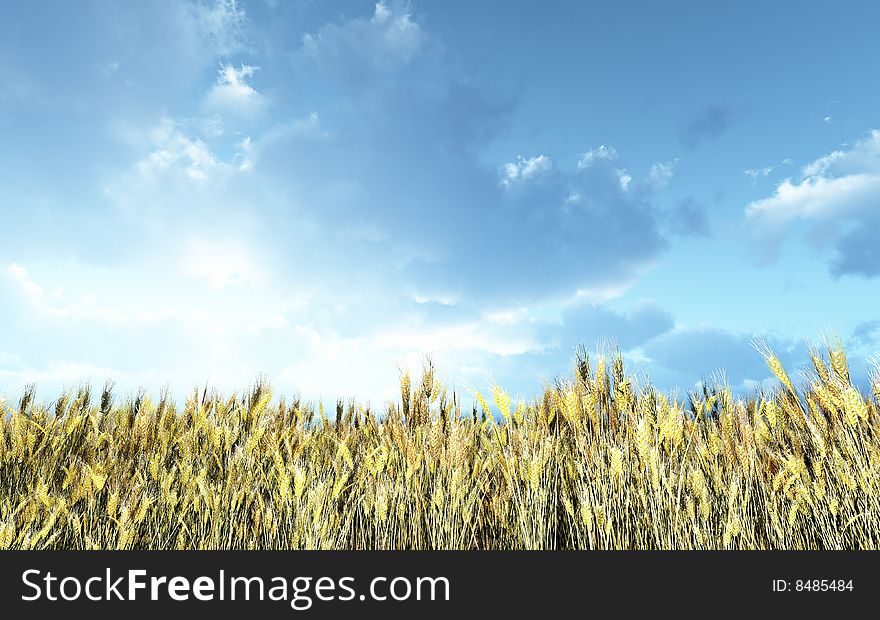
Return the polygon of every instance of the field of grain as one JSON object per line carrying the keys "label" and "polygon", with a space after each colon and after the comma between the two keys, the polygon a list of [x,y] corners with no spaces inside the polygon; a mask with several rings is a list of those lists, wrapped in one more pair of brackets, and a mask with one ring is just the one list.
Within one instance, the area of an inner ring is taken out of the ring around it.
{"label": "field of grain", "polygon": [[558,381],[533,402],[514,402],[500,386],[472,397],[479,405],[463,413],[459,397],[441,387],[429,363],[420,379],[401,376],[401,400],[378,412],[342,401],[330,409],[274,398],[267,382],[259,382],[242,396],[194,392],[183,407],[144,395],[116,403],[109,385],[99,396],[85,387],[41,406],[30,389],[15,405],[3,404],[0,440],[0,549],[850,549],[877,548],[880,534],[880,379],[874,375],[870,395],[853,387],[842,347],[812,352],[812,370],[799,379],[791,378],[769,349],[762,351],[779,387],[742,399],[720,383],[677,399],[627,377],[620,355],[578,356],[571,378]]}

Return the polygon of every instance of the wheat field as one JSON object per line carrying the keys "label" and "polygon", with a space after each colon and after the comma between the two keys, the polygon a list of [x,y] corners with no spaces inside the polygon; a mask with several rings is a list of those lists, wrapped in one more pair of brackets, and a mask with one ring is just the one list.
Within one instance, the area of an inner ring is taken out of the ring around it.
{"label": "wheat field", "polygon": [[834,345],[811,353],[812,368],[795,382],[768,348],[761,351],[779,386],[742,398],[720,382],[679,398],[639,383],[625,373],[620,354],[578,355],[571,378],[558,380],[533,402],[514,402],[500,386],[472,396],[477,405],[462,413],[460,398],[442,387],[430,362],[419,379],[401,376],[401,400],[378,413],[355,403],[338,403],[334,409],[273,398],[269,384],[262,380],[240,397],[195,391],[181,408],[166,395],[157,401],[143,394],[116,404],[109,384],[97,399],[86,386],[39,405],[30,389],[14,407],[4,403],[0,439],[0,549],[874,549],[880,539],[880,377],[872,376],[872,394],[863,394],[851,382],[844,350]]}

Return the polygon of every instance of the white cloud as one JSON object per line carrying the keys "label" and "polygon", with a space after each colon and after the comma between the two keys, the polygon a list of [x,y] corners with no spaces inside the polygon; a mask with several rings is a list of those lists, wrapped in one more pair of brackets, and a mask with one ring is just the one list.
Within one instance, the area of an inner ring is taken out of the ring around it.
{"label": "white cloud", "polygon": [[[52,360],[40,369],[22,365],[15,368],[1,367],[6,365],[0,363],[0,381],[4,385],[22,387],[31,383],[35,383],[48,389],[55,390],[87,382],[103,382],[107,380],[120,381],[135,385],[144,385],[155,382],[156,378],[154,373],[149,372],[139,373],[135,376],[115,368],[68,360]],[[58,393],[51,393],[52,398],[56,397]]]}
{"label": "white cloud", "polygon": [[379,2],[375,4],[374,15],[371,20],[372,23],[384,23],[391,19],[392,13],[390,9],[383,2]]}
{"label": "white cloud", "polygon": [[515,325],[522,322],[527,319],[529,315],[529,311],[528,307],[519,307],[515,308],[495,311],[486,313],[484,317],[488,322],[504,325]]}
{"label": "white cloud", "polygon": [[226,129],[222,117],[218,114],[213,114],[203,118],[198,121],[201,132],[209,138],[218,138],[224,134]]}
{"label": "white cloud", "polygon": [[[602,162],[614,162],[619,159],[617,151],[612,147],[601,145],[598,147],[590,150],[582,154],[577,163],[578,170],[584,170],[589,169]],[[621,189],[624,193],[628,191],[632,178],[626,169],[619,168],[614,171]]]}
{"label": "white cloud", "polygon": [[755,201],[749,204],[746,210],[747,217],[753,221],[773,222],[782,223],[797,219],[818,219],[854,215],[876,206],[880,184],[880,130],[874,130],[864,139],[856,142],[850,150],[836,150],[803,167],[801,181],[784,180],[777,187],[773,196]]}
{"label": "white cloud", "polygon": [[195,238],[188,241],[180,263],[182,273],[207,283],[212,289],[222,289],[236,285],[260,283],[264,278],[264,274],[253,255],[246,247],[232,239],[213,239]]}
{"label": "white cloud", "polygon": [[16,263],[10,263],[6,269],[6,275],[13,285],[21,294],[31,309],[43,316],[51,319],[96,320],[111,324],[144,323],[154,322],[162,319],[162,314],[140,307],[127,307],[105,300],[98,300],[94,294],[81,291],[73,296],[65,294],[64,288],[59,287],[50,293],[32,278],[27,269]]}
{"label": "white cloud", "polygon": [[[75,262],[43,262],[32,271],[19,264],[9,264],[0,273],[0,289],[7,311],[17,315],[18,328],[32,329],[38,344],[5,351],[0,360],[0,389],[39,380],[55,391],[71,380],[117,378],[130,390],[142,385],[155,389],[168,382],[177,389],[190,387],[192,381],[208,376],[217,384],[233,390],[246,385],[261,373],[279,368],[289,349],[310,358],[317,333],[307,322],[311,308],[306,292],[295,296],[279,292],[278,283],[259,271],[260,263],[239,244],[225,243],[213,247],[202,239],[176,261],[150,261],[142,266],[101,267]],[[70,287],[70,292],[56,287],[60,282]],[[40,344],[51,342],[54,346],[46,348]],[[52,356],[61,353],[63,362]]]}
{"label": "white cloud", "polygon": [[746,210],[747,218],[756,224],[782,224],[795,220],[816,220],[855,215],[877,204],[878,192],[880,192],[880,175],[862,174],[854,174],[833,178],[827,178],[823,176],[809,177],[797,183],[787,178],[779,184],[771,197],[758,200],[749,204]]}
{"label": "white cloud", "polygon": [[427,352],[439,353],[451,351],[475,351],[504,356],[517,355],[541,350],[543,345],[528,335],[497,329],[491,325],[478,322],[464,322],[457,324],[437,327],[421,326],[395,326],[382,331],[370,339],[371,345],[381,349],[398,349],[417,354],[423,354]]}
{"label": "white cloud", "polygon": [[[105,196],[125,218],[139,220],[150,228],[166,218],[196,217],[197,211],[214,210],[230,201],[229,185],[236,177],[245,178],[256,166],[258,144],[248,136],[233,142],[225,137],[221,122],[205,125],[206,119],[185,120],[181,121],[165,116],[152,126],[142,127],[118,124],[113,127],[115,138],[137,153],[133,165],[104,180],[102,189]],[[224,159],[219,156],[218,152],[228,153]],[[199,136],[199,130],[203,131],[204,139]]]}
{"label": "white cloud", "polygon": [[218,71],[218,79],[206,97],[206,104],[209,109],[233,113],[245,116],[252,116],[258,114],[264,109],[266,102],[262,94],[256,90],[247,82],[259,68],[247,65],[241,65],[237,68],[226,63]]}
{"label": "white cloud", "polygon": [[421,26],[412,19],[411,14],[397,10],[380,1],[375,5],[374,14],[370,19],[352,19],[340,25],[328,23],[315,33],[308,33],[303,38],[303,52],[337,74],[347,78],[364,79],[375,73],[386,71],[407,63],[421,51],[427,42],[427,37]]}
{"label": "white cloud", "polygon": [[746,209],[746,217],[758,236],[767,242],[771,254],[777,250],[779,239],[789,226],[798,221],[816,225],[815,243],[834,247],[831,268],[834,274],[852,273],[868,276],[880,275],[880,256],[872,232],[880,221],[877,206],[880,202],[880,131],[874,130],[845,150],[836,150],[810,163],[803,168],[801,180],[786,179],[777,186],[773,195],[750,203]]}
{"label": "white cloud", "polygon": [[655,162],[650,168],[648,178],[648,183],[652,188],[659,189],[668,185],[675,173],[675,168],[680,160],[676,159],[669,162]]}
{"label": "white cloud", "polygon": [[409,364],[395,364],[404,361],[402,355],[396,356],[390,351],[377,351],[357,340],[321,339],[320,346],[314,346],[306,353],[301,350],[297,352],[302,359],[283,368],[277,374],[277,381],[289,389],[300,391],[305,398],[321,398],[329,400],[338,397],[356,397],[361,404],[369,400],[376,410],[381,410],[385,403],[399,398],[399,385],[396,367]]}
{"label": "white cloud", "polygon": [[149,178],[169,172],[180,174],[191,180],[204,181],[214,172],[224,166],[213,154],[206,144],[199,138],[192,139],[182,133],[176,123],[169,118],[165,118],[150,133],[152,151],[135,166],[142,177]]}
{"label": "white cloud", "polygon": [[626,279],[622,279],[616,283],[603,286],[596,286],[578,289],[573,296],[574,302],[584,303],[601,304],[621,297],[627,293],[636,283],[642,274],[641,271]]}
{"label": "white cloud", "polygon": [[618,158],[618,152],[612,147],[607,147],[603,144],[598,147],[590,150],[582,154],[577,165],[579,169],[584,169],[594,164],[595,162],[604,160],[609,161],[616,161]]}
{"label": "white cloud", "polygon": [[545,155],[540,155],[526,159],[520,155],[515,162],[508,162],[502,166],[502,173],[503,177],[501,183],[506,186],[519,181],[524,181],[547,172],[552,168],[552,162],[551,158]]}
{"label": "white cloud", "polygon": [[29,278],[27,271],[24,267],[15,263],[12,263],[7,266],[7,275],[15,282],[16,282],[28,299],[35,302],[42,302],[45,296],[44,290]]}
{"label": "white cloud", "polygon": [[773,171],[773,167],[767,165],[767,167],[756,169],[751,168],[744,171],[744,174],[752,180],[753,186],[759,179],[768,177]]}
{"label": "white cloud", "polygon": [[239,170],[243,172],[247,172],[253,170],[254,166],[253,154],[254,150],[254,144],[249,135],[238,144],[239,153],[236,156],[236,164]]}
{"label": "white cloud", "polygon": [[[262,370],[313,393],[395,386],[394,359],[412,360],[431,350],[447,355],[448,369],[493,367],[493,359],[543,354],[548,340],[534,322],[552,322],[530,313],[546,296],[605,299],[630,286],[664,247],[649,192],[631,191],[634,183],[611,147],[601,146],[581,156],[577,170],[558,171],[548,154],[519,157],[501,170],[507,182],[523,182],[522,191],[502,191],[495,170],[487,170],[479,155],[503,129],[512,106],[423,53],[418,64],[407,65],[429,40],[418,24],[398,6],[379,3],[372,15],[319,29],[304,49],[318,60],[298,67],[331,112],[326,134],[315,115],[271,128],[240,123],[226,112],[261,101],[255,68],[225,56],[219,75],[189,119],[172,109],[158,125],[127,132],[124,148],[132,153],[109,185],[137,217],[111,212],[85,258],[114,266],[63,266],[57,261],[10,270],[20,320],[47,340],[61,338],[52,350],[106,373],[121,367],[130,377],[150,366],[161,369],[153,387],[167,380],[198,381],[206,369],[232,378],[225,387],[246,383]],[[327,85],[328,63],[359,71],[367,86]],[[235,24],[238,6],[230,2],[211,5],[208,22]],[[18,344],[37,375],[51,367],[35,345]],[[213,74],[217,57],[200,46],[202,74]],[[305,289],[319,299],[291,308],[286,298]],[[478,239],[486,262],[473,263],[473,239]],[[461,221],[468,221],[472,235],[460,236]],[[50,290],[61,282],[71,288],[57,295]],[[560,367],[569,363],[566,337]],[[284,89],[273,90],[280,110]],[[396,68],[388,80],[372,78]],[[409,259],[420,250],[431,259]],[[269,264],[285,273],[266,273]],[[283,370],[292,358],[301,363]],[[523,239],[533,248],[524,254]]]}
{"label": "white cloud", "polygon": [[836,150],[820,158],[803,168],[802,175],[808,177],[827,175],[839,176],[848,174],[867,173],[880,173],[880,130],[872,130],[866,137],[852,144],[844,143],[845,150]]}
{"label": "white cloud", "polygon": [[196,3],[186,6],[199,34],[207,39],[212,45],[214,52],[223,57],[239,51],[243,48],[243,29],[246,22],[246,14],[244,9],[239,6],[237,0],[216,0],[212,3]]}
{"label": "white cloud", "polygon": [[315,112],[311,112],[307,117],[301,118],[272,127],[264,133],[260,140],[260,144],[266,145],[285,140],[309,137],[319,137],[323,135],[319,115]]}

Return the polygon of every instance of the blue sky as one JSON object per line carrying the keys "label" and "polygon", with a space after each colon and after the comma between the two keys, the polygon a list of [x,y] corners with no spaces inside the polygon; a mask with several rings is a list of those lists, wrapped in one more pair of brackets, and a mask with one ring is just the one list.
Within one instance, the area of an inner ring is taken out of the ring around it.
{"label": "blue sky", "polygon": [[880,339],[880,252],[873,232],[880,223],[880,88],[874,78],[880,5],[855,2],[844,10],[824,2],[436,2],[128,1],[7,3],[0,25],[0,235],[0,392],[10,398],[34,380],[45,398],[64,386],[113,378],[122,389],[171,387],[179,394],[204,381],[229,392],[265,373],[280,391],[314,397],[394,398],[398,368],[415,367],[431,353],[448,382],[466,390],[496,381],[526,397],[570,367],[577,344],[617,343],[633,368],[663,388],[688,387],[721,371],[735,388],[748,391],[769,378],[750,341],[764,337],[794,371],[806,361],[807,344],[835,332],[847,344],[857,377],[866,376]]}

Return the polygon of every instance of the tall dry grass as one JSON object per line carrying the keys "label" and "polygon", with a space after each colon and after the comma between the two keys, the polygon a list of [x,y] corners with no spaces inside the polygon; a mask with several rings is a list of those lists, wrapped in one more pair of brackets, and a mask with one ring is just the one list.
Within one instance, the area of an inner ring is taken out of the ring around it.
{"label": "tall dry grass", "polygon": [[330,412],[295,401],[273,400],[268,384],[260,382],[242,398],[195,392],[180,411],[166,396],[156,402],[144,394],[115,406],[109,385],[96,400],[87,387],[62,396],[49,407],[37,404],[29,389],[15,408],[3,405],[0,439],[0,548],[25,549],[215,548],[354,549],[876,549],[880,540],[880,378],[873,378],[873,395],[862,394],[851,382],[843,349],[833,346],[823,354],[813,352],[811,372],[796,384],[769,349],[762,352],[780,387],[743,400],[719,383],[681,400],[626,377],[620,355],[578,358],[573,376],[550,387],[533,403],[514,402],[497,386],[487,396],[500,416],[496,421],[484,396],[475,394],[479,406],[462,416],[458,399],[439,384],[430,364],[420,379],[401,378],[401,400],[380,415],[355,404],[339,404]]}

